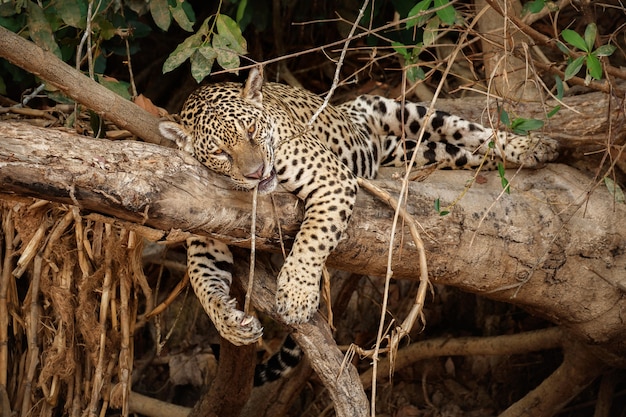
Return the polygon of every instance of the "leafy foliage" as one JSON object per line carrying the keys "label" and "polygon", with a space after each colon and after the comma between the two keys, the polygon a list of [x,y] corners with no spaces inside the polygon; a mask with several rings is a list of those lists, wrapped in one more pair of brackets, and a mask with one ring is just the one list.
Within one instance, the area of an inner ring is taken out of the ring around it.
{"label": "leafy foliage", "polygon": [[[164,30],[168,29],[173,18],[183,30],[192,30],[195,15],[188,2],[181,0],[130,1],[123,4],[115,0],[107,0],[92,3],[91,10],[89,0],[46,0],[37,2],[28,0],[0,3],[0,25],[29,38],[43,49],[51,52],[64,61],[74,66],[80,49],[90,48],[94,57],[92,71],[97,74],[105,74],[108,59],[113,55],[128,57],[140,50],[138,41],[152,33],[152,28],[142,21],[144,15],[150,13],[157,27]],[[3,61],[0,76],[0,88],[5,84],[4,77],[10,77],[17,83],[25,79],[21,72]],[[128,84],[108,79],[104,85],[129,98]],[[88,18],[91,31],[91,45],[85,45],[84,41]],[[5,88],[1,93],[6,94]]]}
{"label": "leafy foliage", "polygon": [[440,29],[443,25],[448,26],[454,25],[457,20],[457,14],[451,3],[447,0],[421,0],[411,7],[407,14],[407,20],[405,24],[405,29],[423,28],[419,33],[422,39],[421,41],[416,41],[411,46],[398,41],[392,42],[393,49],[403,58],[408,81],[412,83],[425,78],[424,70],[419,65],[419,57],[423,49],[434,44]]}
{"label": "leafy foliage", "polygon": [[[612,55],[616,48],[614,45],[606,44],[594,49],[597,33],[597,27],[595,23],[591,23],[585,28],[584,38],[574,31],[569,29],[562,30],[561,35],[568,44],[584,52],[584,55],[579,56],[569,62],[565,71],[565,81],[575,76],[581,69],[584,63],[586,67],[585,84],[589,84],[592,78],[598,80],[602,79],[603,70],[599,58]],[[559,42],[559,46],[566,54],[571,55],[568,48],[563,44]]]}
{"label": "leafy foliage", "polygon": [[166,73],[178,67],[184,62],[189,59],[191,63],[191,73],[196,81],[200,82],[211,73],[214,61],[225,69],[237,69],[240,64],[240,55],[247,54],[247,44],[237,23],[232,18],[219,13],[206,19],[195,34],[190,36],[173,51],[163,65],[163,72]]}

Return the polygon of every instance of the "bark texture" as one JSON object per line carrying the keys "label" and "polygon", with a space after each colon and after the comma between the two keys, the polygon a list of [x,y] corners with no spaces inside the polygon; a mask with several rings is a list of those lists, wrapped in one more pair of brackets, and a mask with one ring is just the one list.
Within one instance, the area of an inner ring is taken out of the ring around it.
{"label": "bark texture", "polygon": [[[512,188],[511,194],[503,194],[498,173],[483,173],[447,216],[439,216],[433,209],[433,201],[439,197],[442,207],[456,200],[473,174],[468,172],[435,172],[424,181],[411,183],[407,208],[423,226],[431,280],[519,305],[566,327],[585,342],[594,345],[603,360],[618,365],[624,365],[626,346],[623,318],[626,303],[623,293],[626,264],[626,230],[624,205],[615,203],[606,189],[570,167],[553,164],[537,171],[507,172]],[[103,142],[61,132],[3,122],[0,126],[0,178],[3,193],[40,198],[77,205],[81,208],[165,231],[158,236],[164,240],[182,239],[189,232],[212,235],[234,245],[249,246],[250,212],[250,194],[229,191],[224,180],[208,172],[193,159],[177,151],[135,142]],[[360,191],[354,216],[342,242],[329,259],[329,266],[372,275],[382,275],[385,271],[393,211],[372,196]],[[279,224],[288,244],[297,230],[302,206],[291,194],[275,193],[275,209],[269,197],[259,199],[257,224],[257,249],[279,251]],[[394,249],[393,271],[395,278],[418,279],[417,255],[407,230],[402,230],[393,241]],[[396,195],[400,187],[396,180],[380,180],[377,184]]]}

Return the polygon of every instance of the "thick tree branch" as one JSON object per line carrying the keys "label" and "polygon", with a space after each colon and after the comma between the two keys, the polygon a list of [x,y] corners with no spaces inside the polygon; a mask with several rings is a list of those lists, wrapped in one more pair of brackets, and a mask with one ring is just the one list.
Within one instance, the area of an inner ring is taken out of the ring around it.
{"label": "thick tree branch", "polygon": [[0,57],[1,57],[35,75],[58,89],[64,94],[98,113],[121,128],[127,130],[148,142],[159,144],[165,142],[158,131],[158,119],[148,112],[104,87],[63,62],[53,54],[42,49],[33,43],[0,26]]}
{"label": "thick tree branch", "polygon": [[252,382],[254,378],[254,369],[256,361],[254,344],[245,346],[235,346],[225,341],[221,344],[219,364],[217,370],[217,374],[211,385],[210,390],[195,404],[188,417],[238,417],[252,390]]}
{"label": "thick tree branch", "polygon": [[[481,173],[479,179],[446,217],[438,216],[433,209],[433,201],[439,198],[444,206],[456,200],[473,174],[468,172],[435,172],[425,182],[411,184],[408,210],[422,223],[432,280],[522,306],[568,328],[585,340],[602,346],[606,359],[622,364],[626,334],[622,318],[626,302],[619,287],[626,267],[626,225],[623,220],[626,210],[622,204],[615,204],[603,186],[594,188],[585,176],[566,166],[550,165],[542,170],[507,173],[513,189],[511,195],[501,195],[501,185],[496,173]],[[245,247],[249,244],[250,194],[230,191],[223,180],[207,171],[193,159],[177,151],[135,142],[103,142],[47,129],[34,128],[22,124],[0,123],[0,182],[4,193],[36,197],[77,205],[87,211],[93,211],[170,232],[162,235],[164,240],[185,237],[181,231],[213,235],[231,244]],[[384,275],[392,211],[366,193],[360,191],[354,216],[342,242],[329,259],[329,266],[372,275]],[[269,198],[260,198],[257,222],[257,249],[279,250],[278,218],[286,240],[292,239],[298,228],[301,206],[291,194],[276,193],[276,217]],[[394,278],[416,278],[418,274],[415,249],[407,230],[395,238]],[[395,194],[400,186],[394,181],[379,181],[379,185]]]}
{"label": "thick tree branch", "polygon": [[[369,404],[356,370],[352,364],[348,363],[346,367],[342,367],[344,356],[334,341],[331,328],[318,312],[310,322],[293,326],[294,330],[292,336],[305,353],[306,357],[331,396],[337,417],[356,417],[367,416]],[[260,260],[255,269],[255,276],[253,284],[252,299],[256,308],[277,320],[281,320],[274,311],[274,304],[276,288],[275,280],[270,268]],[[246,288],[249,266],[244,260],[236,263],[233,274]],[[236,259],[244,259],[244,254]]]}
{"label": "thick tree branch", "polygon": [[524,415],[543,416],[554,416],[570,401],[597,378],[605,369],[604,365],[588,348],[577,343],[570,343],[565,346],[564,353],[564,360],[557,370],[548,377],[542,381],[542,383],[520,400],[501,413],[499,417],[515,417]]}

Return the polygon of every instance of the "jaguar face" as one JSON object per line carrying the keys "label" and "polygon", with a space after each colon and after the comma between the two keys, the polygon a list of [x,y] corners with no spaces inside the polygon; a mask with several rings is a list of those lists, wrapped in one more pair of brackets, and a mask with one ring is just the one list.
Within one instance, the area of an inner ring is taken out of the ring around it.
{"label": "jaguar face", "polygon": [[160,126],[164,136],[175,140],[179,148],[188,152],[211,170],[227,177],[232,181],[235,188],[245,190],[252,190],[257,186],[260,193],[269,193],[276,188],[277,182],[274,167],[274,132],[272,121],[263,111],[262,104],[248,99],[243,95],[245,88],[231,83],[204,87],[189,97],[181,112],[181,124],[162,122]]}

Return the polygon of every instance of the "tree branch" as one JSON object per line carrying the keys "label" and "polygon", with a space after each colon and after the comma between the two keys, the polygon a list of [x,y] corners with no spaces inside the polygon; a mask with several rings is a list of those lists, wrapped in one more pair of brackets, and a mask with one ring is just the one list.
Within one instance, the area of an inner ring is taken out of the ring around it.
{"label": "tree branch", "polygon": [[158,130],[158,119],[154,116],[138,106],[99,84],[63,62],[53,54],[42,49],[33,43],[0,26],[0,57],[4,58],[13,64],[24,69],[57,88],[64,94],[76,101],[95,111],[121,128],[127,130],[148,142],[160,144],[165,144]]}
{"label": "tree branch", "polygon": [[[310,322],[293,326],[294,331],[291,335],[305,353],[308,361],[328,391],[335,408],[335,412],[338,417],[363,417],[368,415],[369,404],[355,367],[349,363],[344,368],[343,363],[344,356],[335,343],[330,326],[317,312]],[[265,263],[260,258],[255,267],[255,274],[251,296],[254,304],[257,309],[279,321],[280,317],[275,312],[276,280],[271,268]],[[247,282],[249,274],[249,266],[245,260],[245,253],[235,257],[239,261],[234,264],[233,277],[241,281],[243,288],[247,287]]]}
{"label": "tree branch", "polygon": [[[408,211],[421,222],[432,280],[521,306],[566,327],[585,340],[602,346],[607,360],[624,363],[622,346],[626,339],[622,315],[626,302],[619,287],[626,266],[624,204],[614,204],[611,195],[602,187],[595,188],[587,178],[572,168],[560,165],[550,165],[541,170],[507,174],[513,191],[511,195],[503,195],[497,173],[481,173],[481,178],[454,207],[451,215],[440,217],[433,209],[433,201],[439,198],[444,206],[456,200],[473,174],[468,172],[435,172],[424,182],[410,184]],[[250,194],[230,191],[223,179],[207,171],[196,160],[177,151],[137,142],[103,142],[61,132],[12,123],[0,123],[0,178],[4,192],[77,205],[81,208],[165,231],[162,240],[183,239],[187,232],[211,235],[235,246],[249,246]],[[329,259],[329,266],[371,275],[385,275],[391,210],[368,194],[360,192],[353,218],[343,240]],[[275,193],[277,219],[273,214],[270,198],[260,198],[257,219],[257,250],[279,250],[278,218],[284,237],[289,241],[295,236],[301,216],[301,205],[292,194]],[[407,229],[397,236],[393,269],[395,278],[417,279],[419,275],[414,248]],[[395,194],[400,186],[394,181],[377,181],[378,185]]]}
{"label": "tree branch", "polygon": [[564,359],[561,365],[537,387],[500,414],[500,417],[515,417],[523,415],[548,416],[556,415],[562,408],[600,375],[605,369],[605,365],[585,346],[575,343],[568,343],[564,350]]}

